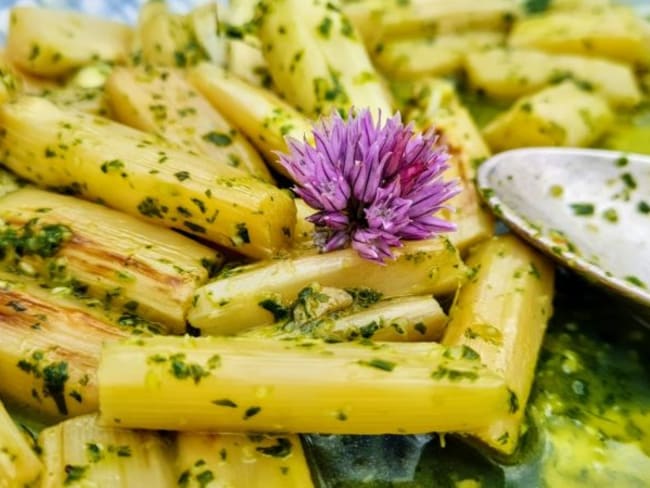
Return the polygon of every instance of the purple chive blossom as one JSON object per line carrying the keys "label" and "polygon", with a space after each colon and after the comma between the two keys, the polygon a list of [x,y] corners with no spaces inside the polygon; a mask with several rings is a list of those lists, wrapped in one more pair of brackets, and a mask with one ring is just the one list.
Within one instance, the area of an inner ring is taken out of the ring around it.
{"label": "purple chive blossom", "polygon": [[369,110],[363,110],[355,116],[351,114],[347,121],[336,113],[313,130],[315,145],[288,138],[289,154],[280,154],[280,161],[296,182],[295,191],[309,205],[319,211],[308,218],[316,227],[315,242],[325,252],[351,246],[364,258],[381,263],[394,257],[390,248],[402,246],[402,240],[419,240],[429,238],[435,234],[455,230],[454,224],[433,215],[445,206],[445,202],[458,193],[459,189],[455,181],[442,181],[442,173],[447,168],[448,152],[438,144],[437,136],[431,131],[424,134],[415,134],[412,125],[403,126],[399,113],[382,124],[380,120],[376,125]]}

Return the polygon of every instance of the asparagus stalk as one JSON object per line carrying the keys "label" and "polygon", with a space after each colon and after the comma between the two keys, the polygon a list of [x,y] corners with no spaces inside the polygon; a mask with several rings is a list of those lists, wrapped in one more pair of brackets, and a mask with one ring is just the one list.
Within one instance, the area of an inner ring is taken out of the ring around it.
{"label": "asparagus stalk", "polygon": [[244,133],[260,151],[275,170],[288,177],[286,170],[278,163],[275,151],[287,152],[285,137],[289,136],[300,140],[310,133],[311,127],[309,120],[271,92],[249,84],[229,74],[219,67],[203,62],[190,70],[188,76],[190,81],[210,102],[220,112]]}
{"label": "asparagus stalk", "polygon": [[443,218],[456,224],[457,231],[449,235],[450,241],[463,253],[467,252],[472,246],[491,237],[494,233],[494,219],[489,211],[485,209],[480,199],[474,182],[462,174],[462,149],[449,146],[451,157],[449,162],[450,166],[446,173],[446,179],[456,179],[461,189],[460,193],[447,202],[453,210],[444,209],[440,212]]}
{"label": "asparagus stalk", "polygon": [[[292,337],[310,337],[319,338],[329,342],[338,342],[359,339],[368,339],[392,342],[413,342],[439,340],[447,322],[447,317],[436,300],[429,296],[416,296],[384,300],[362,307],[354,306],[299,320],[294,316],[286,322],[252,329],[246,335],[246,336],[283,338]],[[325,289],[313,293],[316,301],[328,303],[332,291]],[[313,290],[311,286],[305,290]],[[299,295],[304,294],[304,289]]]}
{"label": "asparagus stalk", "polygon": [[219,164],[225,164],[239,168],[266,181],[273,181],[264,163],[252,145],[229,124],[183,77],[180,72],[170,69],[149,67],[145,68],[134,67],[128,68],[123,67],[114,69],[107,82],[106,89],[110,104],[117,120],[140,130],[161,136],[167,141],[180,149],[207,157]]}
{"label": "asparagus stalk", "polygon": [[137,65],[141,60],[148,64],[162,66],[171,66],[183,68],[204,60],[208,59],[208,55],[195,35],[193,19],[169,12],[166,2],[145,2],[141,8],[134,42],[135,52],[133,58]]}
{"label": "asparagus stalk", "polygon": [[229,73],[252,85],[269,89],[272,87],[272,80],[268,69],[268,65],[263,55],[260,47],[254,46],[243,40],[235,39],[228,40],[227,57],[227,69]]}
{"label": "asparagus stalk", "polygon": [[415,109],[409,112],[409,117],[422,131],[434,127],[439,131],[460,163],[463,177],[468,180],[473,180],[475,176],[475,170],[491,153],[470,113],[461,103],[452,84],[445,80],[433,78],[420,83],[416,83],[414,91],[417,100]]}
{"label": "asparagus stalk", "polygon": [[227,42],[221,32],[219,10],[216,2],[211,2],[197,7],[191,10],[186,16],[186,21],[189,25],[197,42],[206,54],[209,61],[218,65],[222,65],[226,62],[227,48]]}
{"label": "asparagus stalk", "polygon": [[421,84],[414,90],[419,92],[416,108],[410,112],[409,117],[422,130],[434,129],[440,133],[443,141],[447,146],[451,155],[448,178],[455,178],[461,186],[461,192],[448,202],[454,211],[445,210],[441,212],[443,217],[456,223],[457,231],[450,235],[450,240],[463,252],[482,240],[488,239],[494,232],[494,221],[490,213],[483,208],[473,181],[477,165],[491,154],[470,114],[460,103],[453,87],[449,82],[432,79]]}
{"label": "asparagus stalk", "polygon": [[445,0],[410,0],[406,2],[399,0],[369,0],[361,2],[350,2],[345,5],[344,11],[364,37],[366,43],[374,49],[381,49],[381,40],[422,35],[446,34],[471,30],[481,30],[506,31],[514,20],[522,14],[522,3],[517,0],[485,0],[479,3],[474,0],[456,0],[452,2]]}
{"label": "asparagus stalk", "polygon": [[168,227],[175,227],[225,246],[252,257],[270,257],[289,245],[295,222],[295,205],[287,193],[226,165],[215,165],[208,160],[156,143],[152,137],[122,125],[82,113],[62,111],[45,100],[29,97],[23,97],[0,106],[0,124],[4,129],[0,144],[4,164],[21,176],[45,186],[57,187],[90,199],[99,199],[108,206]]}
{"label": "asparagus stalk", "polygon": [[74,110],[98,116],[107,117],[111,115],[110,108],[107,102],[103,87],[91,87],[89,88],[72,85],[51,89],[42,92],[41,96],[63,109],[70,110]]}
{"label": "asparagus stalk", "polygon": [[0,402],[0,485],[7,488],[27,486],[36,480],[42,468],[41,463],[36,455],[3,406],[2,402]]}
{"label": "asparagus stalk", "polygon": [[509,411],[486,427],[476,430],[475,434],[489,446],[504,454],[511,454],[517,446],[520,428],[526,404],[533,380],[535,367],[547,322],[552,313],[553,281],[554,268],[550,263],[512,236],[500,236],[483,244],[469,257],[468,264],[473,270],[474,277],[461,288],[456,302],[451,311],[451,319],[442,342],[448,346],[467,346],[476,351],[485,365],[504,377],[509,389],[510,401]]}
{"label": "asparagus stalk", "polygon": [[180,473],[178,477],[179,483],[188,488],[199,488],[208,486],[212,480],[219,486],[235,486],[243,488],[256,488],[262,486],[266,488],[313,488],[313,483],[300,439],[297,435],[277,435],[207,434],[185,433],[177,435],[177,468]]}
{"label": "asparagus stalk", "polygon": [[456,33],[424,37],[401,39],[383,42],[380,49],[371,50],[374,62],[381,71],[392,79],[407,80],[416,80],[426,76],[437,76],[452,75],[463,68],[463,63],[467,53],[480,51],[490,47],[495,47],[503,44],[505,40],[505,34],[501,32],[487,31],[475,31],[477,32]]}
{"label": "asparagus stalk", "polygon": [[63,418],[96,411],[98,407],[97,388],[95,372],[98,365],[101,343],[127,337],[133,332],[147,332],[142,327],[146,322],[136,323],[136,318],[132,316],[129,325],[117,326],[108,313],[77,303],[70,299],[41,288],[36,284],[22,278],[10,283],[4,274],[0,283],[0,312],[2,316],[0,327],[0,396],[48,419]]}
{"label": "asparagus stalk", "polygon": [[614,106],[634,107],[642,100],[642,94],[631,66],[613,61],[586,56],[550,54],[531,49],[508,49],[500,48],[470,53],[465,59],[465,68],[469,82],[474,90],[480,90],[491,98],[512,100],[538,91],[562,78],[572,78],[591,87],[605,98]]}
{"label": "asparagus stalk", "polygon": [[168,336],[105,345],[99,370],[101,422],[106,425],[136,428],[192,430],[369,434],[471,431],[486,427],[508,411],[508,396],[501,378],[482,366],[478,355],[467,348],[449,350],[436,343],[412,343],[326,344],[316,340],[300,341],[283,341],[217,337],[197,338]]}
{"label": "asparagus stalk", "polygon": [[196,288],[207,281],[209,270],[218,268],[222,259],[218,253],[170,230],[155,226],[96,204],[31,188],[26,188],[14,192],[0,199],[0,246],[3,251],[2,266],[15,272],[35,276],[52,288],[76,286],[79,292],[99,299],[105,307],[123,309],[127,315],[135,313],[149,320],[161,323],[171,332],[184,333],[186,313]]}
{"label": "asparagus stalk", "polygon": [[650,52],[647,47],[650,40],[650,29],[646,20],[630,7],[622,6],[613,6],[608,8],[599,8],[583,11],[578,16],[571,10],[551,12],[540,16],[530,16],[515,25],[508,40],[510,46],[517,48],[532,48],[559,54],[576,54],[610,59],[631,64],[646,70],[650,65]]}
{"label": "asparagus stalk", "polygon": [[520,98],[510,109],[499,115],[483,129],[483,134],[493,150],[500,151],[522,147],[549,146],[586,147],[598,140],[614,122],[614,114],[607,101],[601,96],[587,90],[569,80],[544,89],[532,95]]}
{"label": "asparagus stalk", "polygon": [[152,432],[140,432],[102,427],[96,424],[96,415],[87,415],[69,420],[44,430],[39,437],[43,452],[43,460],[46,468],[40,486],[44,488],[58,488],[63,486],[115,488],[125,488],[151,486],[158,488],[171,488],[179,486],[173,467],[173,457],[171,453],[171,443],[162,436]]}
{"label": "asparagus stalk", "polygon": [[366,288],[370,285],[375,292],[381,293],[386,297],[406,296],[430,293],[439,295],[451,293],[456,290],[465,277],[465,269],[456,249],[446,238],[435,238],[431,240],[406,243],[403,248],[395,250],[396,259],[384,266],[362,259],[352,248],[323,254],[310,254],[229,270],[212,282],[200,288],[195,295],[188,317],[190,323],[207,334],[233,334],[251,327],[273,324],[279,311],[295,300],[300,290],[313,283],[340,288]]}
{"label": "asparagus stalk", "polygon": [[369,107],[376,113],[391,114],[393,109],[389,94],[372,64],[355,28],[341,12],[338,2],[321,2],[317,0],[276,0],[260,2],[261,17],[259,35],[271,75],[277,90],[298,109],[308,115],[314,116],[328,113],[334,110],[348,111],[352,107]]}
{"label": "asparagus stalk", "polygon": [[[132,34],[131,28],[124,24],[96,18],[77,12],[45,9],[32,7],[18,7],[11,10],[7,43],[7,49],[10,57],[20,69],[32,74],[47,77],[55,77],[63,75],[92,61],[101,60],[112,62],[124,62],[128,55],[128,48]],[[57,26],[51,29],[43,26]]]}
{"label": "asparagus stalk", "polygon": [[9,61],[0,58],[0,103],[3,103],[15,96],[23,90],[23,83],[21,77],[11,65]]}

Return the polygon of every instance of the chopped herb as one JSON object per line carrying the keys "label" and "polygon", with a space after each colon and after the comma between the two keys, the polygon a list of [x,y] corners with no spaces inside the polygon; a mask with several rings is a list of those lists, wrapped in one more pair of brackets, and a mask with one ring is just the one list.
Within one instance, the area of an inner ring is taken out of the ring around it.
{"label": "chopped herb", "polygon": [[367,308],[372,305],[378,302],[382,299],[383,295],[382,293],[376,290],[369,288],[346,288],[345,291],[351,295],[353,299],[355,305],[362,308]]}
{"label": "chopped herb", "polygon": [[197,233],[205,234],[206,233],[206,229],[202,226],[189,221],[185,221],[184,220],[183,225],[192,231],[192,232]]}
{"label": "chopped herb", "polygon": [[520,406],[519,400],[517,394],[513,391],[510,389],[508,389],[509,397],[509,412],[511,413],[515,413],[519,410]]}
{"label": "chopped herb", "polygon": [[358,361],[358,364],[378,369],[389,372],[393,371],[397,364],[394,362],[382,359],[376,358],[366,361],[362,360]]}
{"label": "chopped herb", "polygon": [[32,45],[28,59],[30,61],[32,61],[36,59],[40,54],[40,46],[37,44],[33,44],[35,45]]}
{"label": "chopped herb", "polygon": [[86,473],[88,466],[80,465],[66,465],[64,469],[66,476],[64,483],[66,486],[79,481],[82,480]]}
{"label": "chopped herb", "polygon": [[181,380],[191,377],[196,385],[198,384],[202,378],[209,376],[209,373],[203,367],[196,363],[188,363],[184,361],[186,357],[184,353],[177,353],[169,357],[170,363],[170,371],[173,376]]}
{"label": "chopped herb", "polygon": [[248,230],[246,224],[243,222],[236,224],[237,234],[238,239],[243,243],[251,243],[250,238]]}
{"label": "chopped herb", "polygon": [[183,217],[190,218],[192,217],[192,213],[187,209],[185,207],[179,206],[176,209],[178,213],[182,215]]}
{"label": "chopped herb", "polygon": [[550,188],[550,195],[553,197],[558,198],[562,196],[564,192],[563,186],[559,185],[552,185]]}
{"label": "chopped herb", "polygon": [[178,172],[177,172],[173,175],[180,181],[184,181],[190,178],[190,173],[187,171],[180,171]]}
{"label": "chopped herb", "polygon": [[346,17],[342,17],[341,20],[341,27],[340,31],[342,36],[347,37],[353,39],[354,37],[354,28],[352,24],[348,18]]}
{"label": "chopped herb", "polygon": [[625,173],[621,175],[621,178],[624,183],[628,188],[633,190],[637,188],[637,183],[635,179],[631,173]]}
{"label": "chopped herb", "polygon": [[529,267],[528,274],[538,279],[541,279],[541,274],[539,270],[534,262],[531,262]]}
{"label": "chopped herb", "polygon": [[618,167],[624,167],[628,165],[629,161],[629,159],[625,156],[621,156],[615,161],[615,165]]}
{"label": "chopped herb", "polygon": [[252,406],[247,409],[244,414],[243,419],[243,420],[247,420],[252,417],[256,415],[261,411],[261,407],[256,406]]}
{"label": "chopped herb", "polygon": [[259,302],[258,305],[272,314],[275,321],[280,321],[288,318],[290,312],[289,308],[284,306],[276,300],[270,299],[266,299]]}
{"label": "chopped herb", "polygon": [[94,443],[86,443],[86,454],[88,459],[90,463],[95,463],[101,460],[103,456],[102,455],[102,450],[100,446]]}
{"label": "chopped herb", "polygon": [[332,24],[332,19],[329,17],[324,17],[318,27],[318,31],[323,37],[328,38],[329,38],[331,30]]}
{"label": "chopped herb", "polygon": [[208,359],[206,363],[207,367],[211,370],[213,370],[221,366],[221,358],[219,354],[214,354]]}
{"label": "chopped herb", "polygon": [[212,403],[218,406],[220,406],[232,408],[237,408],[237,404],[231,400],[226,398],[222,399],[214,400]]}
{"label": "chopped herb", "polygon": [[504,432],[497,440],[498,443],[502,445],[506,445],[509,440],[509,434],[508,432]]}
{"label": "chopped herb", "polygon": [[589,203],[574,203],[569,206],[573,209],[574,215],[579,216],[589,216],[594,214],[595,209],[593,204]]}
{"label": "chopped herb", "polygon": [[151,218],[155,217],[160,218],[164,218],[164,214],[168,212],[168,207],[161,205],[157,198],[147,197],[141,201],[137,208],[139,212],[143,215]]}
{"label": "chopped herb", "polygon": [[197,198],[191,198],[192,203],[194,203],[200,211],[201,213],[205,213],[206,211],[206,207],[203,201]]}
{"label": "chopped herb", "polygon": [[449,347],[443,354],[444,357],[450,359],[461,359],[476,360],[480,359],[479,354],[472,348],[468,346],[464,345]]}
{"label": "chopped herb", "polygon": [[381,326],[375,321],[373,321],[363,326],[359,327],[359,332],[362,337],[368,339],[372,337],[379,328],[380,330]]}
{"label": "chopped herb", "polygon": [[232,138],[228,134],[220,132],[214,131],[210,131],[202,136],[203,140],[211,143],[217,146],[229,146],[232,142]]}
{"label": "chopped herb", "polygon": [[638,277],[630,275],[631,276],[627,276],[623,279],[628,282],[638,287],[642,288],[646,288],[646,284],[641,280]]}
{"label": "chopped herb", "polygon": [[640,213],[645,214],[650,214],[650,204],[645,201],[640,201],[637,206],[637,209]]}
{"label": "chopped herb", "polygon": [[417,322],[419,323],[414,324],[413,328],[422,335],[423,335],[426,333],[427,329],[426,325],[422,322]]}
{"label": "chopped herb", "polygon": [[175,51],[174,54],[175,63],[177,67],[183,67],[187,66],[187,58],[184,52],[180,51]]}
{"label": "chopped herb", "polygon": [[464,345],[462,345],[461,350],[462,348],[461,357],[461,358],[471,360],[476,360],[480,359],[480,355],[472,348],[468,346]]}
{"label": "chopped herb", "polygon": [[545,11],[551,6],[552,0],[525,0],[524,7],[526,12],[530,14],[534,14],[541,13]]}
{"label": "chopped herb", "polygon": [[234,154],[228,154],[228,164],[233,167],[239,167],[241,164],[241,158],[238,156]]}
{"label": "chopped herb", "polygon": [[52,397],[59,411],[63,415],[67,415],[68,411],[64,394],[65,384],[69,378],[68,371],[68,364],[64,361],[60,361],[48,365],[43,368],[42,372],[44,383],[43,391],[48,396]]}
{"label": "chopped herb", "polygon": [[463,371],[451,369],[445,366],[441,365],[436,370],[432,372],[431,377],[433,379],[438,380],[446,378],[450,381],[454,382],[459,381],[466,379],[470,381],[474,381],[478,378],[478,374],[474,371]]}
{"label": "chopped herb", "polygon": [[132,455],[131,447],[127,445],[121,445],[123,446],[118,446],[115,450],[116,455],[119,457],[131,457]]}
{"label": "chopped herb", "polygon": [[83,398],[81,394],[78,391],[74,390],[69,393],[69,396],[75,400],[79,403],[81,403],[83,402]]}
{"label": "chopped herb", "polygon": [[124,168],[124,163],[121,161],[117,159],[114,160],[106,161],[101,165],[101,170],[103,173],[107,173],[110,171],[118,171]]}
{"label": "chopped herb", "polygon": [[618,214],[616,210],[612,208],[605,210],[602,215],[604,219],[612,223],[617,223],[619,219]]}
{"label": "chopped herb", "polygon": [[219,272],[220,268],[220,259],[215,259],[201,258],[201,265],[208,273],[208,277],[211,278],[215,276]]}
{"label": "chopped herb", "polygon": [[196,479],[199,484],[200,488],[204,488],[215,479],[213,472],[211,470],[207,470],[200,473],[196,476]]}
{"label": "chopped herb", "polygon": [[521,110],[528,113],[532,112],[533,108],[532,104],[529,102],[525,102],[520,105],[520,110]]}
{"label": "chopped herb", "polygon": [[257,447],[256,451],[261,453],[265,455],[277,458],[282,458],[286,457],[290,455],[292,450],[292,443],[288,438],[278,437],[275,445],[264,447]]}
{"label": "chopped herb", "polygon": [[189,485],[191,474],[189,470],[184,470],[180,475],[177,481],[177,485],[181,488],[185,488]]}

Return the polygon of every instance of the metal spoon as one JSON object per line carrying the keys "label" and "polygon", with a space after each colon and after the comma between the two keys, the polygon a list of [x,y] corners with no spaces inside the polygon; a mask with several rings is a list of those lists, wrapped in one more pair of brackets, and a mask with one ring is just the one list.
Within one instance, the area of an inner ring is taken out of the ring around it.
{"label": "metal spoon", "polygon": [[477,181],[483,197],[494,212],[515,232],[541,250],[592,281],[650,308],[650,156],[601,150],[564,148],[530,148],[503,152],[489,159],[479,167]]}

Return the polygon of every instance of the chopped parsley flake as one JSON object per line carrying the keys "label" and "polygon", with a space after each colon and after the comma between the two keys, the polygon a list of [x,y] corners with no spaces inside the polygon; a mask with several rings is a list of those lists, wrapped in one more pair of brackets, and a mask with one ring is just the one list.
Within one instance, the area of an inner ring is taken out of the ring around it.
{"label": "chopped parsley flake", "polygon": [[81,465],[66,465],[64,469],[66,476],[64,483],[65,486],[70,485],[83,479],[89,466]]}
{"label": "chopped parsley flake", "polygon": [[625,156],[621,156],[615,161],[615,165],[618,167],[624,167],[628,165],[629,161],[627,157]]}
{"label": "chopped parsley flake", "polygon": [[243,420],[247,420],[256,415],[261,411],[261,407],[257,406],[252,406],[247,409],[244,414],[243,419]]}
{"label": "chopped parsley flake", "polygon": [[291,441],[287,438],[279,437],[274,445],[263,447],[257,447],[256,451],[268,456],[279,458],[283,458],[289,456],[292,450],[292,445]]}
{"label": "chopped parsley flake", "polygon": [[108,173],[114,171],[119,171],[123,169],[125,164],[121,161],[116,159],[115,160],[105,161],[101,166],[101,171],[104,173]]}
{"label": "chopped parsley flake", "polygon": [[570,205],[570,206],[576,216],[589,216],[594,214],[595,208],[593,204],[589,203],[574,203]]}
{"label": "chopped parsley flake", "polygon": [[221,147],[230,145],[232,142],[232,138],[227,134],[220,132],[214,131],[210,131],[202,136],[203,140],[211,143],[217,146],[221,146]]}
{"label": "chopped parsley flake", "polygon": [[259,302],[258,305],[272,314],[275,321],[280,321],[285,319],[289,317],[290,309],[284,306],[276,300],[270,299],[266,299]]}
{"label": "chopped parsley flake", "polygon": [[541,13],[545,11],[550,7],[552,0],[526,0],[524,4],[525,11],[530,14],[534,14]]}
{"label": "chopped parsley flake", "polygon": [[642,288],[646,288],[646,284],[641,280],[638,277],[630,275],[631,276],[627,276],[623,279],[628,282],[638,287]]}
{"label": "chopped parsley flake", "polygon": [[621,178],[626,187],[632,190],[636,189],[637,187],[637,183],[635,179],[631,173],[625,173],[621,175]]}
{"label": "chopped parsley flake", "polygon": [[618,214],[616,210],[612,208],[605,210],[602,215],[605,220],[612,223],[617,223],[619,220]]}
{"label": "chopped parsley flake", "polygon": [[249,232],[245,223],[241,222],[243,223],[240,223],[236,224],[237,233],[237,237],[241,242],[246,244],[251,242],[250,239]]}
{"label": "chopped parsley flake", "polygon": [[389,372],[393,371],[397,364],[394,362],[382,359],[376,358],[366,361],[362,360],[358,361],[358,364],[365,366],[374,368]]}
{"label": "chopped parsley flake", "polygon": [[212,403],[218,406],[220,406],[232,408],[237,408],[237,404],[233,401],[227,398],[222,399],[214,400]]}

